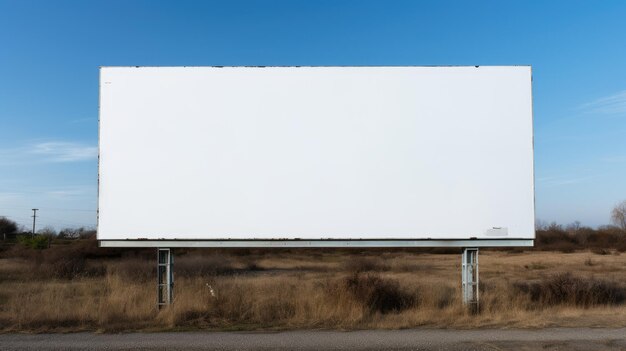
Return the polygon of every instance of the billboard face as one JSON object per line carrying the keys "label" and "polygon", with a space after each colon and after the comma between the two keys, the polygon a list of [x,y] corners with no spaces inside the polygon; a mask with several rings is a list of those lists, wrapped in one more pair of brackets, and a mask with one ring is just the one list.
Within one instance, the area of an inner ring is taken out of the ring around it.
{"label": "billboard face", "polygon": [[534,239],[533,143],[531,81],[531,67],[470,67],[103,67],[100,73],[100,135],[98,240],[227,240],[282,239],[389,240]]}

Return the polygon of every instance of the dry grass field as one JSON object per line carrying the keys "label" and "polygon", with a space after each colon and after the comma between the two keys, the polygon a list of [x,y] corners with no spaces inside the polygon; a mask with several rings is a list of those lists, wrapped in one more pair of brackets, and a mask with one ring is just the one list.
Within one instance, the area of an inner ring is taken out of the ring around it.
{"label": "dry grass field", "polygon": [[26,331],[31,332],[70,331],[189,330],[202,329],[225,330],[292,329],[300,328],[337,329],[436,327],[461,328],[490,327],[513,327],[536,328],[551,326],[626,326],[626,254],[615,250],[562,252],[544,251],[498,251],[482,250],[480,254],[481,308],[478,314],[468,313],[460,303],[460,249],[440,254],[406,250],[284,250],[274,251],[252,250],[175,250],[175,303],[170,307],[159,312],[156,308],[155,250],[117,251],[97,248],[93,239],[79,243],[37,250],[14,247],[4,252],[0,261],[0,330],[6,332]]}

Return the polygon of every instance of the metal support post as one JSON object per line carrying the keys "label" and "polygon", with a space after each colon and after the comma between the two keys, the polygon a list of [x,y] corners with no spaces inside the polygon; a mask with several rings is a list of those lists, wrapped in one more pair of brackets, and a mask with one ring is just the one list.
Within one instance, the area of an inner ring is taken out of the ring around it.
{"label": "metal support post", "polygon": [[479,248],[464,248],[462,256],[462,285],[463,303],[473,312],[478,312],[479,308],[479,273],[478,256]]}
{"label": "metal support post", "polygon": [[157,278],[158,282],[157,289],[157,305],[159,309],[172,303],[173,299],[173,287],[174,283],[173,276],[173,254],[170,248],[158,248],[157,255],[158,262],[157,269]]}

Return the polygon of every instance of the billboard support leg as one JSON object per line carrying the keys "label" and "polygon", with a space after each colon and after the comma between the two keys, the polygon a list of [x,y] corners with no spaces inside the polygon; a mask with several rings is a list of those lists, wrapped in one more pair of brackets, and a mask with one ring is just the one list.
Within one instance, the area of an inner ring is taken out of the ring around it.
{"label": "billboard support leg", "polygon": [[171,248],[157,248],[157,307],[160,309],[171,304],[173,300],[173,254]]}
{"label": "billboard support leg", "polygon": [[467,306],[471,312],[475,313],[479,311],[479,273],[478,256],[479,248],[463,248],[462,259],[462,288],[463,304]]}

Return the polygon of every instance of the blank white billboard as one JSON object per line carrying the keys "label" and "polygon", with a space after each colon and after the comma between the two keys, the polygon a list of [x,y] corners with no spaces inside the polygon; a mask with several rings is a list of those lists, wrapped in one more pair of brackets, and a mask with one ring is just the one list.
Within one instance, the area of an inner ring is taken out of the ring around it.
{"label": "blank white billboard", "polygon": [[534,239],[533,131],[532,120],[531,68],[527,66],[467,67],[102,67],[100,73],[100,135],[98,240],[245,240],[268,239],[403,240]]}

